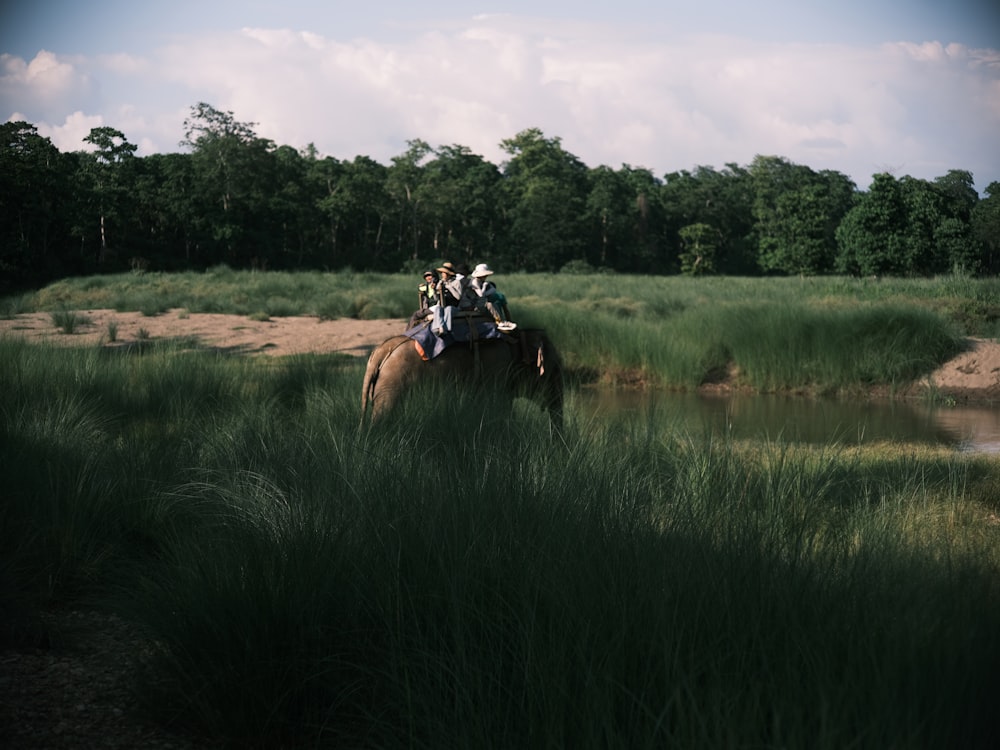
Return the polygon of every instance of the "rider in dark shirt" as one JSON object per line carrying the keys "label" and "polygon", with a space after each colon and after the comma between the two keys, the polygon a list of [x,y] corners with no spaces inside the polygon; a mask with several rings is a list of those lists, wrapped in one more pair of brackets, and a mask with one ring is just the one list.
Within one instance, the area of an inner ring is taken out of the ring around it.
{"label": "rider in dark shirt", "polygon": [[487,278],[495,272],[486,263],[480,263],[472,273],[471,286],[476,295],[476,309],[484,309],[492,315],[497,324],[498,329],[502,331],[511,331],[516,329],[516,324],[509,320],[509,314],[506,297],[497,289],[496,285]]}

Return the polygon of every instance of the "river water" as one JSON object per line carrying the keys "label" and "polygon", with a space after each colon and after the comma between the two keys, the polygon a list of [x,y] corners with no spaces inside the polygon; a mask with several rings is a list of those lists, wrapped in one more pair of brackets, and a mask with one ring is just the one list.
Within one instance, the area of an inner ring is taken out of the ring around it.
{"label": "river water", "polygon": [[715,395],[585,388],[576,392],[574,399],[583,415],[601,418],[623,413],[643,414],[652,412],[660,419],[674,420],[680,428],[692,434],[728,434],[735,438],[766,438],[791,442],[851,444],[880,441],[916,442],[950,446],[959,451],[1000,455],[1000,407],[935,405],[919,402],[868,402],[769,395]]}

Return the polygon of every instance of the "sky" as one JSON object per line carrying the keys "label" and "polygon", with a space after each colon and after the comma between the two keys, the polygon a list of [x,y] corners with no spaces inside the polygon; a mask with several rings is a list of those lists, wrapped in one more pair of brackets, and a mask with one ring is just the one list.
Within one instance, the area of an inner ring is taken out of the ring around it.
{"label": "sky", "polygon": [[199,101],[233,116],[273,142],[348,161],[361,154],[387,165],[417,138],[435,147],[461,145],[500,166],[508,157],[500,142],[535,127],[589,166],[649,168],[655,176],[704,166],[749,165],[756,155],[779,156],[815,170],[839,170],[865,190],[876,172],[933,180],[954,168],[971,171],[978,191],[1000,178],[1000,3],[995,0],[688,0],[600,0],[424,0],[262,2],[258,0],[0,0],[0,119],[29,121],[62,151],[83,150],[91,128],[105,126],[121,131],[140,156],[183,150],[184,122]]}

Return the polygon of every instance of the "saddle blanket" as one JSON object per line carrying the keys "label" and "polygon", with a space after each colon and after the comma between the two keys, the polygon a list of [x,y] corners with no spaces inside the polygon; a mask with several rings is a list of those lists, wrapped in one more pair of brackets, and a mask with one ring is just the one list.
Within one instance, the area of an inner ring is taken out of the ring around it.
{"label": "saddle blanket", "polygon": [[404,335],[412,339],[415,347],[423,360],[427,361],[434,358],[451,346],[456,344],[479,340],[506,338],[506,334],[498,329],[496,323],[490,320],[455,321],[452,331],[444,334],[440,337],[432,332],[428,320],[404,332]]}

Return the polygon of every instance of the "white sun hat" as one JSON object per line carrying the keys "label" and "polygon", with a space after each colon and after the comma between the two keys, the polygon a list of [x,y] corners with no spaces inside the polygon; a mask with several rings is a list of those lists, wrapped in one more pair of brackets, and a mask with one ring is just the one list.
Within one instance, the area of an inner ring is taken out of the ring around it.
{"label": "white sun hat", "polygon": [[477,265],[471,275],[474,278],[480,278],[488,276],[493,274],[494,272],[487,264],[483,263]]}

